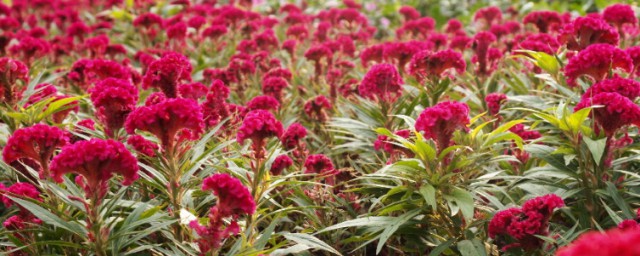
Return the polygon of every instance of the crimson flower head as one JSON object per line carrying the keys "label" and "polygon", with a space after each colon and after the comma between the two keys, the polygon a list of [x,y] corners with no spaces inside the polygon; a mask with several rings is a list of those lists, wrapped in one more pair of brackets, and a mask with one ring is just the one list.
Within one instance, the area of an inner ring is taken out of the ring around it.
{"label": "crimson flower head", "polygon": [[499,93],[490,93],[485,97],[485,101],[487,105],[489,112],[489,114],[493,115],[497,115],[498,114],[500,110],[502,105],[507,102],[507,97],[505,94]]}
{"label": "crimson flower head", "polygon": [[127,116],[135,107],[138,100],[138,89],[128,81],[114,78],[108,78],[97,83],[94,88],[90,89],[91,99],[96,109],[96,115],[98,119],[105,127],[108,133],[112,136],[114,132],[123,127]]}
{"label": "crimson flower head", "polygon": [[369,64],[369,62],[375,61],[377,63],[382,63],[384,54],[385,45],[381,44],[376,44],[378,45],[373,45],[363,49],[360,54],[360,58],[362,66],[366,68],[367,68]]}
{"label": "crimson flower head", "polygon": [[[2,194],[9,195],[15,197],[30,198],[35,199],[39,201],[43,201],[40,197],[40,192],[36,187],[29,183],[25,182],[18,182],[6,188],[0,183],[0,193]],[[13,206],[13,201],[8,197],[0,195],[1,201],[7,208]],[[29,211],[21,207],[21,212],[29,213]]]}
{"label": "crimson flower head", "polygon": [[277,99],[271,96],[263,95],[259,96],[257,96],[250,100],[246,105],[246,107],[250,110],[256,110],[260,109],[270,111],[277,111],[280,106],[280,104]]}
{"label": "crimson flower head", "polygon": [[309,60],[313,61],[315,64],[315,73],[318,78],[323,72],[322,66],[323,67],[321,60],[323,59],[327,62],[327,66],[331,65],[332,60],[333,56],[333,51],[326,46],[321,44],[311,46],[304,54],[304,57]]}
{"label": "crimson flower head", "polygon": [[640,46],[631,46],[633,47],[628,47],[625,51],[632,60],[634,69],[633,75],[638,76],[640,76]]}
{"label": "crimson flower head", "polygon": [[154,157],[155,155],[155,151],[159,149],[159,146],[153,142],[146,139],[142,136],[138,135],[132,135],[127,138],[127,144],[128,144],[133,147],[136,151],[142,154],[150,157]]}
{"label": "crimson flower head", "polygon": [[330,102],[324,95],[320,95],[307,101],[304,105],[304,111],[307,116],[312,120],[317,120],[320,122],[324,122],[328,121],[329,117],[327,111],[333,107]]}
{"label": "crimson flower head", "polygon": [[487,7],[477,10],[474,16],[474,22],[481,22],[484,27],[487,28],[494,24],[499,24],[502,20],[502,12],[499,7],[492,6],[491,7]]}
{"label": "crimson flower head", "polygon": [[108,181],[114,174],[118,174],[122,175],[124,179],[122,184],[126,186],[131,185],[133,181],[138,180],[138,166],[137,159],[126,148],[123,143],[113,140],[104,140],[95,138],[87,141],[80,141],[63,147],[60,153],[54,157],[51,163],[51,169],[54,180],[59,183],[63,182],[62,175],[69,173],[74,173],[80,175],[75,180],[83,187],[88,198],[102,198],[108,190]]}
{"label": "crimson flower head", "polygon": [[614,46],[607,44],[595,44],[589,46],[570,59],[564,69],[564,73],[570,86],[577,86],[576,80],[581,76],[585,75],[596,81],[600,81],[606,78],[611,70],[620,69],[626,72],[631,72],[633,68],[633,62],[628,54]]}
{"label": "crimson flower head", "polygon": [[246,115],[237,133],[237,143],[243,144],[246,139],[252,140],[252,147],[255,153],[255,157],[260,158],[264,157],[263,152],[264,150],[265,140],[270,137],[280,137],[283,132],[283,125],[277,120],[273,114],[265,110],[253,110]]}
{"label": "crimson flower head", "polygon": [[617,46],[619,42],[619,35],[615,28],[611,26],[601,19],[587,16],[588,17],[579,17],[571,23],[565,24],[561,30],[558,39],[560,42],[567,45],[567,49],[576,51],[580,51],[593,44],[597,44],[602,43]]}
{"label": "crimson flower head", "polygon": [[413,56],[418,52],[427,49],[431,49],[432,47],[431,43],[424,42],[420,41],[410,41],[408,42],[402,42],[388,43],[384,45],[383,57],[386,61],[393,62],[397,63],[397,68],[399,72],[404,72],[406,64],[409,63]]}
{"label": "crimson flower head", "polygon": [[172,98],[177,97],[177,89],[179,82],[184,80],[191,81],[191,73],[193,69],[192,65],[186,57],[178,53],[172,52],[168,52],[161,58],[152,62],[149,66],[143,78],[142,82],[143,88],[155,87],[161,90],[167,97]]}
{"label": "crimson flower head", "polygon": [[636,16],[635,12],[630,5],[622,4],[615,4],[609,6],[605,8],[602,14],[602,18],[607,22],[615,26],[619,29],[624,25],[628,24],[632,26],[637,26],[638,20]]}
{"label": "crimson flower head", "polygon": [[179,85],[178,89],[178,93],[181,97],[196,100],[196,101],[206,95],[209,89],[203,84],[198,82],[194,82],[196,83],[191,83],[183,84]]}
{"label": "crimson flower head", "polygon": [[475,53],[474,57],[478,65],[477,70],[480,74],[485,75],[490,74],[489,59],[489,49],[491,44],[497,40],[495,36],[489,32],[480,32],[473,37],[472,43],[472,47]]}
{"label": "crimson flower head", "polygon": [[502,251],[506,251],[519,248],[525,251],[532,251],[540,248],[545,241],[535,236],[548,236],[548,231],[549,221],[553,213],[554,209],[559,208],[564,206],[564,202],[561,198],[554,194],[547,195],[531,199],[524,203],[521,208],[510,208],[496,213],[489,224],[488,231],[489,235]]}
{"label": "crimson flower head", "polygon": [[559,13],[552,11],[535,11],[526,15],[523,19],[523,24],[533,24],[537,28],[540,33],[547,33],[558,29],[563,23],[563,21]]}
{"label": "crimson flower head", "polygon": [[283,135],[282,134],[281,140],[285,149],[290,150],[300,146],[301,140],[305,138],[307,136],[307,132],[306,128],[299,123],[295,123],[291,124],[286,130]]}
{"label": "crimson flower head", "polygon": [[125,128],[129,134],[134,134],[136,130],[146,131],[157,137],[162,143],[163,149],[172,151],[177,139],[177,135],[181,132],[190,132],[194,139],[202,133],[204,128],[204,124],[202,111],[199,105],[193,100],[181,98],[176,99],[168,99],[153,105],[139,107],[129,114],[125,123]]}
{"label": "crimson flower head", "polygon": [[37,162],[41,166],[40,175],[42,179],[48,176],[49,164],[55,150],[68,144],[69,139],[65,132],[59,128],[42,124],[37,124],[31,127],[22,128],[15,131],[9,138],[6,145],[3,150],[3,158],[6,163],[10,164],[15,161],[23,159],[29,159]]}
{"label": "crimson flower head", "polygon": [[3,79],[0,79],[0,102],[7,102],[10,106],[16,103],[19,90],[16,85],[18,80],[22,81],[25,85],[29,80],[29,70],[25,64],[17,60],[9,59],[11,58],[2,57],[0,60],[0,77]]}
{"label": "crimson flower head", "polygon": [[420,18],[421,16],[420,12],[417,11],[414,7],[410,6],[403,6],[399,9],[399,13],[406,19],[404,20],[412,20]]}
{"label": "crimson flower head", "polygon": [[19,58],[27,63],[31,63],[34,58],[42,58],[51,51],[51,47],[50,43],[43,39],[30,37],[31,36],[25,36],[19,40],[19,43],[14,45],[9,48],[9,51],[13,54],[21,57]]}
{"label": "crimson flower head", "polygon": [[420,51],[412,57],[410,64],[410,74],[417,77],[420,81],[427,77],[441,77],[447,70],[454,69],[459,73],[463,73],[466,68],[466,63],[461,53],[450,49],[445,50],[434,53],[428,50]]}
{"label": "crimson flower head", "polygon": [[360,95],[371,100],[378,100],[382,102],[392,103],[396,101],[398,97],[402,94],[402,85],[404,82],[397,70],[392,64],[376,64],[367,72],[358,88]]}
{"label": "crimson flower head", "polygon": [[280,155],[274,159],[274,161],[271,166],[270,171],[271,175],[280,175],[284,169],[288,168],[293,165],[293,160],[288,156],[284,154]]}
{"label": "crimson flower head", "polygon": [[637,246],[637,242],[640,241],[640,228],[623,229],[615,228],[605,232],[597,231],[591,231],[583,234],[570,244],[561,248],[556,252],[556,256],[623,256],[640,255],[640,247]]}
{"label": "crimson flower head", "polygon": [[282,99],[282,92],[287,86],[288,88],[288,84],[287,80],[281,77],[267,77],[262,79],[262,90],[263,94],[274,97],[276,100],[281,101]]}
{"label": "crimson flower head", "polygon": [[441,151],[448,147],[454,132],[460,129],[466,130],[469,123],[469,108],[467,104],[453,101],[449,101],[445,102],[442,102],[432,107],[426,108],[420,115],[416,121],[415,128],[418,131],[423,131],[426,139],[432,139],[435,141],[439,151]]}
{"label": "crimson flower head", "polygon": [[607,79],[603,80],[591,86],[582,96],[582,100],[586,100],[588,98],[603,92],[611,92],[616,93],[628,98],[633,101],[640,96],[640,82],[632,79],[628,79],[619,77],[614,77]]}
{"label": "crimson flower head", "polygon": [[330,173],[334,171],[334,166],[331,160],[326,155],[322,154],[315,154],[313,155],[309,155],[305,161],[304,165],[305,169],[305,174],[313,173],[322,174],[326,174]]}
{"label": "crimson flower head", "polygon": [[618,129],[628,125],[640,123],[640,107],[637,105],[630,99],[624,96],[614,92],[602,92],[591,96],[584,97],[576,106],[575,111],[588,107],[598,105],[602,105],[602,107],[592,109],[592,111],[596,124],[604,130],[607,137],[612,137]]}
{"label": "crimson flower head", "polygon": [[250,215],[255,212],[256,206],[250,191],[241,183],[241,181],[225,173],[221,174],[215,174],[203,180],[202,189],[203,191],[211,190],[217,197],[217,203],[216,207],[221,215],[226,216],[245,214]]}

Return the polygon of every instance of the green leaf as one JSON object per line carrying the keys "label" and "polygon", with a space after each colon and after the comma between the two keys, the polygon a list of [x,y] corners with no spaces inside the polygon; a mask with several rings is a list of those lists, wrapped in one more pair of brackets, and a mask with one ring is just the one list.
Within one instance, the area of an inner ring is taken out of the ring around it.
{"label": "green leaf", "polygon": [[629,207],[629,206],[619,193],[618,190],[614,184],[610,182],[606,182],[607,186],[607,192],[609,196],[611,196],[618,207],[623,213],[626,219],[632,219],[636,217]]}
{"label": "green leaf", "polygon": [[380,237],[376,251],[376,254],[379,254],[386,242],[398,229],[401,226],[413,218],[420,213],[421,209],[415,209],[413,210],[408,212],[399,217],[395,218],[394,222],[389,226],[385,228]]}
{"label": "green leaf", "polygon": [[594,159],[595,163],[599,166],[601,162],[602,156],[603,156],[606,149],[606,146],[607,138],[603,138],[599,140],[595,140],[595,141],[585,136],[583,139],[585,143],[590,151]]}
{"label": "green leaf", "polygon": [[87,232],[84,227],[79,224],[75,222],[64,221],[64,220],[38,205],[32,202],[18,198],[8,195],[4,196],[8,197],[18,204],[25,208],[35,216],[40,219],[45,223],[67,230],[81,237],[86,237]]}
{"label": "green leaf", "polygon": [[436,201],[436,191],[434,187],[430,184],[426,183],[421,186],[419,190],[420,194],[425,198],[426,203],[432,207],[433,211],[436,211],[437,204]]}
{"label": "green leaf", "polygon": [[448,240],[447,241],[440,244],[432,250],[430,254],[427,256],[438,256],[443,255],[443,252],[449,248],[455,241],[453,238]]}
{"label": "green leaf", "polygon": [[364,217],[346,221],[337,224],[326,228],[318,232],[319,233],[350,227],[360,227],[364,226],[377,227],[381,229],[385,226],[390,225],[395,219],[394,217],[382,216],[374,216],[372,217]]}
{"label": "green leaf", "polygon": [[465,219],[468,223],[473,219],[474,213],[474,200],[472,194],[460,188],[454,187],[451,195],[456,204],[460,209]]}
{"label": "green leaf", "polygon": [[465,240],[458,242],[457,248],[462,256],[486,256],[486,251],[484,247],[480,241],[476,239],[472,240],[474,241],[469,240]]}
{"label": "green leaf", "polygon": [[330,252],[337,255],[342,255],[335,249],[319,239],[309,234],[301,233],[295,233],[283,232],[279,234],[281,234],[288,240],[296,242],[297,244],[301,244],[307,246],[311,248],[318,249]]}

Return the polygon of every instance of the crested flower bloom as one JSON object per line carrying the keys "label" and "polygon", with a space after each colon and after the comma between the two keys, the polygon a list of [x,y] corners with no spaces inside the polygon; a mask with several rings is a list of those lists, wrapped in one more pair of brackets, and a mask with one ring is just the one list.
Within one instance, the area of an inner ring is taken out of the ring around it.
{"label": "crested flower bloom", "polygon": [[441,77],[447,70],[454,69],[459,73],[463,73],[466,68],[466,63],[461,53],[449,49],[434,53],[428,50],[418,52],[417,54],[412,57],[410,64],[410,74],[417,77],[420,81],[427,77]]}
{"label": "crested flower bloom", "polygon": [[178,53],[172,52],[168,52],[161,58],[152,62],[149,66],[143,78],[142,82],[143,88],[147,88],[154,87],[160,89],[168,98],[174,98],[178,96],[178,85],[180,81],[191,81],[191,73],[193,69],[192,65],[186,57]]}
{"label": "crested flower bloom", "polygon": [[628,24],[632,26],[637,26],[638,20],[635,12],[630,5],[622,4],[613,4],[604,9],[602,14],[602,18],[607,22],[612,25],[613,25],[619,29],[622,28],[623,25]]}
{"label": "crested flower bloom", "polygon": [[326,110],[331,110],[332,106],[329,100],[323,95],[320,95],[307,101],[304,105],[304,111],[308,118],[312,120],[316,120],[321,123],[325,122],[329,120],[329,116]]}
{"label": "crested flower bloom", "polygon": [[80,141],[63,147],[60,153],[54,157],[51,163],[51,169],[54,180],[59,183],[63,182],[62,175],[69,173],[81,175],[76,177],[76,182],[82,186],[88,198],[99,200],[103,197],[108,190],[108,180],[115,174],[120,174],[124,178],[122,184],[126,186],[131,185],[134,181],[138,179],[138,164],[136,159],[126,148],[123,143],[113,140],[104,140],[95,138],[88,141]]}
{"label": "crested flower bloom", "polygon": [[67,78],[77,86],[83,89],[87,89],[91,87],[92,84],[107,78],[116,78],[124,80],[128,80],[131,79],[131,71],[117,62],[109,60],[99,59],[90,60],[88,59],[80,59],[74,63],[71,69],[67,75]]}
{"label": "crested flower bloom", "polygon": [[499,7],[497,7],[493,6],[489,7],[482,8],[476,11],[474,17],[474,22],[480,22],[483,27],[486,28],[490,27],[491,25],[500,23],[502,20],[502,12]]}
{"label": "crested flower bloom", "polygon": [[[509,129],[509,131],[521,137],[523,141],[528,142],[535,140],[543,136],[537,131],[533,130],[527,130],[523,124],[517,124]],[[514,141],[511,148],[505,150],[506,155],[507,154],[513,155],[519,162],[524,164],[528,161],[530,157],[529,153],[517,147]],[[518,167],[518,163],[514,161],[512,164],[514,167]]]}
{"label": "crested flower bloom", "polygon": [[49,165],[52,157],[55,150],[68,144],[69,139],[65,132],[59,128],[41,124],[37,124],[31,127],[22,128],[15,131],[9,138],[6,145],[3,150],[3,160],[8,164],[25,158],[37,162],[40,166],[40,174],[41,178],[47,177],[49,172]]}
{"label": "crested flower bloom", "polygon": [[392,64],[376,64],[366,74],[363,79],[358,88],[359,94],[364,97],[369,99],[391,104],[396,101],[398,97],[402,94],[402,85],[404,82],[397,70]]}
{"label": "crested flower bloom", "polygon": [[640,82],[632,79],[628,79],[619,77],[614,77],[607,79],[603,80],[593,85],[582,95],[582,99],[584,100],[600,93],[607,92],[611,92],[616,93],[628,98],[633,101],[640,96]]}
{"label": "crested flower bloom", "polygon": [[640,76],[640,46],[631,46],[633,47],[628,47],[625,51],[631,59],[633,63],[634,70],[632,74],[632,75],[636,76]]}
{"label": "crested flower bloom", "polygon": [[284,169],[286,169],[293,165],[293,160],[288,156],[284,154],[275,158],[271,166],[270,171],[271,175],[280,175]]}
{"label": "crested flower bloom", "polygon": [[323,73],[323,68],[322,59],[326,60],[326,66],[330,66],[332,62],[333,55],[333,51],[326,46],[320,44],[312,46],[304,53],[304,57],[309,60],[313,61],[315,64],[315,72],[317,78]]}
{"label": "crested flower bloom", "polygon": [[335,185],[335,175],[339,172],[335,169],[331,160],[326,155],[320,154],[315,154],[313,155],[309,155],[305,161],[304,166],[305,170],[304,174],[310,174],[314,173],[319,175],[324,178],[327,184],[331,185]]}
{"label": "crested flower bloom", "polygon": [[487,75],[491,73],[491,69],[489,63],[489,49],[491,44],[497,40],[495,36],[489,32],[480,32],[474,36],[472,43],[472,47],[475,53],[474,57],[476,61],[475,61],[478,65],[475,69],[482,75]]}
{"label": "crested flower bloom", "polygon": [[[393,142],[388,136],[384,135],[378,135],[377,139],[374,143],[374,149],[379,151],[382,150],[386,151],[388,153],[392,154],[401,147],[396,146]],[[407,138],[411,135],[411,131],[407,129],[403,129],[405,130],[399,130],[393,133],[398,136],[406,139]]]}
{"label": "crested flower bloom", "polygon": [[577,84],[576,80],[581,76],[585,75],[596,81],[600,81],[606,78],[612,70],[620,69],[626,72],[631,72],[633,68],[633,60],[623,51],[614,46],[607,44],[595,44],[589,46],[570,59],[564,69],[564,73],[570,86],[576,86]]}
{"label": "crested flower bloom", "polygon": [[424,42],[420,41],[410,41],[406,42],[400,42],[388,43],[384,45],[383,59],[388,62],[394,62],[397,66],[397,70],[400,72],[404,72],[407,63],[409,63],[413,56],[418,52],[427,49],[432,49],[431,43]]}
{"label": "crested flower bloom", "polygon": [[420,115],[416,121],[415,130],[424,132],[425,138],[434,140],[440,152],[449,146],[454,132],[461,129],[466,130],[469,123],[469,108],[467,104],[453,101],[449,101],[447,102],[442,102],[432,107],[426,108]]}
{"label": "crested flower bloom", "polygon": [[193,100],[181,98],[175,99],[168,99],[153,105],[139,107],[130,113],[125,123],[125,128],[129,134],[134,134],[136,130],[146,131],[154,135],[161,141],[163,149],[168,151],[173,152],[175,144],[181,132],[188,132],[192,135],[192,139],[196,139],[203,131],[204,127],[203,115],[200,106]]}
{"label": "crested flower bloom", "polygon": [[273,97],[278,101],[282,101],[283,94],[283,90],[288,87],[288,83],[287,80],[281,77],[267,77],[262,79],[262,90],[263,94]]}
{"label": "crested flower bloom", "polygon": [[[0,197],[6,208],[10,207],[14,204],[13,200],[8,197],[2,195],[9,195],[14,197],[35,199],[39,201],[43,201],[40,197],[40,192],[36,187],[29,183],[23,182],[17,182],[7,188],[0,184]],[[20,207],[21,212],[26,214],[31,213],[26,209]]]}
{"label": "crested flower bloom", "polygon": [[285,149],[289,150],[303,147],[304,145],[301,140],[307,136],[307,132],[306,128],[297,122],[290,125],[285,131],[281,138],[282,143]]}
{"label": "crested flower bloom", "polygon": [[225,100],[229,97],[230,89],[220,80],[214,80],[210,88],[210,90],[207,94],[205,102],[202,104],[202,108],[205,121],[205,124],[209,127],[215,126],[221,121],[231,115],[229,108]]}
{"label": "crested flower bloom", "polygon": [[506,103],[507,99],[507,95],[500,93],[490,93],[485,97],[485,101],[490,115],[496,115],[498,114],[500,110],[502,105]]}
{"label": "crested flower bloom", "polygon": [[601,105],[604,107],[595,108],[591,111],[599,128],[605,131],[606,137],[612,137],[618,129],[631,124],[640,124],[640,106],[636,105],[632,100],[624,96],[614,92],[602,92],[589,97],[585,97],[575,106],[575,111],[588,107],[597,105]]}
{"label": "crested flower bloom", "polygon": [[541,33],[539,34],[533,34],[529,35],[514,48],[518,49],[531,50],[531,51],[542,52],[546,53],[550,55],[554,55],[557,51],[561,44],[556,40],[556,38],[548,34]]}
{"label": "crested flower bloom", "polygon": [[181,97],[190,99],[197,100],[205,96],[209,90],[204,84],[197,82],[194,83],[192,83],[182,84],[178,86],[178,93]]}
{"label": "crested flower bloom", "polygon": [[254,151],[254,155],[256,159],[260,159],[264,157],[264,152],[265,140],[270,137],[280,137],[283,132],[283,125],[277,120],[273,114],[265,110],[253,110],[246,115],[241,126],[240,127],[237,134],[237,143],[243,144],[246,139],[252,140],[252,148]]}
{"label": "crested flower bloom", "polygon": [[420,18],[421,16],[420,12],[417,11],[414,7],[410,6],[402,6],[398,11],[405,19],[406,20],[412,20]]}
{"label": "crested flower bloom", "polygon": [[[189,225],[200,236],[197,241],[200,251],[203,255],[215,248],[219,248],[222,241],[227,238],[240,232],[240,228],[237,223],[239,215],[252,215],[255,211],[256,205],[250,191],[237,179],[227,174],[215,174],[203,180],[202,190],[211,190],[217,198],[217,204],[210,208],[208,218],[209,220],[206,226],[202,225],[196,220],[191,221]],[[231,222],[225,227],[225,218],[230,218]]]}
{"label": "crested flower bloom", "polygon": [[523,19],[523,24],[533,24],[537,28],[540,33],[546,33],[557,30],[563,23],[563,21],[559,13],[552,11],[533,11],[525,16]]}
{"label": "crested flower bloom", "polygon": [[373,61],[377,63],[382,63],[385,46],[382,44],[376,44],[378,45],[373,45],[363,49],[361,52],[360,56],[361,64],[366,68],[368,67],[369,63]]}
{"label": "crested flower bloom", "polygon": [[128,81],[114,78],[108,78],[97,83],[94,88],[90,89],[91,99],[96,110],[96,116],[105,128],[108,134],[112,137],[124,124],[127,116],[135,107],[138,100],[138,89]]}
{"label": "crested flower bloom", "polygon": [[256,110],[260,109],[270,111],[277,111],[280,106],[280,104],[277,99],[271,96],[264,95],[260,95],[255,97],[249,101],[246,105],[247,109],[252,110]]}
{"label": "crested flower bloom", "polygon": [[568,50],[580,51],[593,44],[609,44],[615,46],[617,46],[619,42],[619,35],[615,28],[611,26],[601,19],[587,16],[588,17],[579,17],[571,23],[565,24],[557,40],[566,45]]}
{"label": "crested flower bloom", "polygon": [[153,142],[146,139],[142,136],[138,135],[132,135],[127,138],[127,143],[131,146],[139,153],[150,157],[154,157],[156,155],[155,151],[159,150],[159,146]]}
{"label": "crested flower bloom", "polygon": [[489,224],[488,231],[489,235],[503,252],[515,249],[521,249],[525,251],[532,251],[540,248],[545,241],[535,236],[549,236],[548,228],[550,219],[553,213],[554,209],[565,206],[563,200],[555,194],[550,194],[543,196],[534,198],[525,202],[521,208],[510,208],[496,213]]}
{"label": "crested flower bloom", "polygon": [[570,244],[561,248],[556,252],[556,256],[625,256],[640,255],[640,247],[637,246],[637,242],[640,241],[640,229],[636,228],[628,229],[622,229],[614,228],[605,232],[595,231],[591,231],[583,234]]}
{"label": "crested flower bloom", "polygon": [[11,59],[10,58],[2,57],[0,60],[0,75],[2,79],[0,79],[0,102],[5,102],[11,105],[15,104],[18,100],[17,97],[20,90],[16,85],[19,79],[25,86],[29,79],[29,71],[26,65],[20,61]]}

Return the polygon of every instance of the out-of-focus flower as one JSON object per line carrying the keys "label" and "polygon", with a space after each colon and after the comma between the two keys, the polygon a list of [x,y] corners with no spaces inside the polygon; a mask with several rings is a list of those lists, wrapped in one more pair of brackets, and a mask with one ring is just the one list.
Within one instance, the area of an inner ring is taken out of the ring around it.
{"label": "out-of-focus flower", "polygon": [[127,138],[127,144],[131,145],[136,151],[142,154],[150,157],[154,157],[156,152],[154,151],[159,150],[159,146],[153,142],[146,139],[142,136],[138,135],[132,135]]}
{"label": "out-of-focus flower", "polygon": [[475,53],[474,57],[476,61],[473,61],[479,64],[476,69],[479,74],[483,75],[487,75],[491,73],[491,69],[489,65],[489,50],[491,43],[496,42],[496,36],[489,32],[480,32],[474,36],[472,43],[472,47]]}
{"label": "out-of-focus flower", "polygon": [[283,130],[282,124],[277,120],[273,114],[265,110],[253,110],[246,115],[237,133],[237,141],[242,144],[246,140],[248,139],[252,141],[252,148],[254,151],[254,156],[256,159],[260,159],[264,157],[264,152],[265,140],[270,137],[281,137]]}
{"label": "out-of-focus flower", "polygon": [[427,77],[434,77],[441,78],[446,70],[454,69],[459,73],[464,73],[466,67],[466,63],[461,53],[453,50],[445,50],[434,53],[428,50],[419,52],[413,56],[410,65],[410,69],[409,73],[421,80],[423,80]]}
{"label": "out-of-focus flower", "polygon": [[507,97],[505,94],[499,93],[490,93],[485,97],[485,101],[490,115],[496,115],[498,114],[500,110],[502,105],[507,102]]}
{"label": "out-of-focus flower", "polygon": [[113,136],[116,131],[123,127],[127,116],[134,109],[138,100],[138,89],[128,81],[114,78],[108,78],[97,83],[94,88],[90,89],[91,100],[96,109],[96,116],[98,119],[106,129],[107,133]]}
{"label": "out-of-focus flower", "polygon": [[278,155],[280,156],[276,157],[271,166],[270,171],[271,175],[280,175],[284,169],[286,169],[293,165],[293,161],[289,156],[285,155]]}
{"label": "out-of-focus flower", "polygon": [[604,9],[602,14],[602,18],[610,24],[614,25],[619,29],[621,29],[623,25],[627,24],[633,26],[637,26],[638,20],[635,12],[630,5],[622,4],[613,4]]}
{"label": "out-of-focus flower", "polygon": [[312,120],[316,120],[321,123],[325,122],[329,120],[329,116],[326,110],[331,110],[332,106],[329,100],[323,95],[320,95],[307,101],[304,105],[304,111],[308,118]]}
{"label": "out-of-focus flower", "polygon": [[576,86],[577,84],[576,80],[581,76],[585,75],[596,81],[600,81],[606,78],[612,70],[620,69],[626,72],[631,72],[633,68],[633,60],[623,51],[614,46],[607,44],[595,44],[589,46],[570,59],[564,69],[564,73],[570,86]]}
{"label": "out-of-focus flower", "polygon": [[554,31],[558,29],[563,23],[563,21],[559,13],[552,11],[535,11],[526,15],[523,19],[523,24],[533,24],[537,28],[540,33],[546,33]]}
{"label": "out-of-focus flower", "polygon": [[264,95],[260,95],[255,97],[249,101],[246,105],[247,109],[252,110],[258,110],[258,109],[270,111],[277,111],[280,106],[280,104],[277,99],[271,96]]}
{"label": "out-of-focus flower", "polygon": [[595,231],[591,231],[581,235],[577,240],[566,246],[561,248],[556,252],[556,256],[623,256],[640,255],[640,247],[637,246],[637,242],[640,241],[640,229],[619,229],[615,228],[605,232]]}
{"label": "out-of-focus flower", "polygon": [[576,51],[580,51],[593,44],[609,44],[615,46],[617,46],[619,42],[619,35],[615,28],[606,23],[604,20],[598,18],[588,17],[579,17],[571,23],[565,24],[560,31],[561,34],[558,37],[558,41],[567,45],[567,49]]}
{"label": "out-of-focus flower", "polygon": [[391,104],[397,100],[402,93],[402,85],[404,82],[397,70],[392,64],[376,64],[366,74],[363,79],[358,88],[359,94],[364,97],[369,99]]}
{"label": "out-of-focus flower", "polygon": [[154,87],[160,89],[167,97],[172,98],[177,97],[179,82],[184,80],[191,81],[191,73],[193,69],[192,65],[186,57],[178,53],[172,52],[168,52],[161,58],[152,62],[148,68],[143,78],[142,84],[144,88]]}
{"label": "out-of-focus flower", "polygon": [[12,106],[18,100],[17,97],[20,90],[16,83],[20,80],[25,86],[29,79],[29,71],[26,65],[18,60],[14,60],[9,58],[4,57],[0,59],[0,102],[5,102]]}

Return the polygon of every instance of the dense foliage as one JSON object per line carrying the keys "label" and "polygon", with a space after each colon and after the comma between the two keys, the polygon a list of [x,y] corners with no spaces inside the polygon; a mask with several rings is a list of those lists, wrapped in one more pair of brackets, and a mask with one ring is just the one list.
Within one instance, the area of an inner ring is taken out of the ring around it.
{"label": "dense foliage", "polygon": [[0,250],[10,255],[513,255],[637,255],[640,238],[640,146],[639,142],[640,98],[640,29],[636,6],[599,1],[507,2],[491,7],[487,1],[364,1],[322,2],[179,0],[172,1],[132,0],[12,0],[0,5],[0,146],[3,155],[0,164]]}

